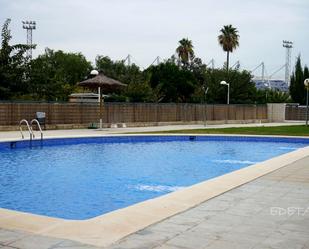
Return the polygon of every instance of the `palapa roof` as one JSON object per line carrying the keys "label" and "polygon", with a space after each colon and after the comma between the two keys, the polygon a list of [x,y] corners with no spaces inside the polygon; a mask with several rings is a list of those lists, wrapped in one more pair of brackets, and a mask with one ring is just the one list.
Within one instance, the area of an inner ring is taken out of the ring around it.
{"label": "palapa roof", "polygon": [[127,85],[116,80],[108,77],[103,74],[104,73],[99,73],[98,75],[92,78],[79,82],[78,85],[83,87],[92,89],[96,88],[101,87],[102,91],[105,92],[110,92],[121,89],[122,88],[127,86]]}

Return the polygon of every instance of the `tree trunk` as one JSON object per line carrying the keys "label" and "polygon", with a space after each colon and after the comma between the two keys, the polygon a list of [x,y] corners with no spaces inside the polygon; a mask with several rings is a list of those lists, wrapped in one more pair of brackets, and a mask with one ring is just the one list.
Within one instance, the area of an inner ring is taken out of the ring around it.
{"label": "tree trunk", "polygon": [[229,51],[227,51],[227,56],[226,67],[228,73],[229,70]]}

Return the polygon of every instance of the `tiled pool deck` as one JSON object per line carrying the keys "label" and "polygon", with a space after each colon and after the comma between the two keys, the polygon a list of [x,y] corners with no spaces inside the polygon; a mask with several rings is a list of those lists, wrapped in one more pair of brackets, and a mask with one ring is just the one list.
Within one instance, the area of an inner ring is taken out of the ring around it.
{"label": "tiled pool deck", "polygon": [[[152,248],[181,249],[217,248],[224,249],[258,248],[289,249],[309,249],[309,157],[306,157],[291,164],[211,199],[193,208],[150,226],[124,238],[110,246],[101,248],[116,249],[148,249]],[[72,241],[33,234],[15,230],[0,229],[0,249],[14,248],[27,249],[58,249],[62,248],[89,249],[100,248]]]}
{"label": "tiled pool deck", "polygon": [[[229,124],[207,125],[208,126],[200,125],[172,125],[141,127],[115,128],[105,128],[101,130],[88,129],[54,130],[48,130],[44,131],[44,137],[48,138],[57,137],[65,137],[98,136],[102,136],[112,134],[126,133],[151,132],[156,132],[174,130],[192,129],[217,128],[240,127],[256,127],[265,126],[269,127],[271,126],[294,125],[303,125],[304,122],[295,121],[291,122],[277,123],[266,123],[258,124],[260,123],[240,124]],[[0,141],[5,141],[12,140],[21,139],[21,135],[19,131],[11,131],[1,132],[0,130]],[[25,136],[29,138],[29,134],[24,127],[24,132]],[[39,133],[35,130],[35,135],[39,138]]]}

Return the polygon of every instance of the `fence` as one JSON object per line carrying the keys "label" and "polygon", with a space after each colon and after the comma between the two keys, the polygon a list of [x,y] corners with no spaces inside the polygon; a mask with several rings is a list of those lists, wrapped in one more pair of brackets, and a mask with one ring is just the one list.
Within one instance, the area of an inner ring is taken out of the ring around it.
{"label": "fence", "polygon": [[[103,123],[137,123],[141,122],[145,123],[152,122],[179,122],[204,121],[207,115],[207,120],[260,120],[267,119],[267,109],[266,105],[209,105],[197,104],[155,103],[104,103]],[[46,113],[46,124],[87,124],[97,122],[99,117],[99,107],[97,104],[61,103],[7,103],[4,102],[0,104],[0,125],[17,125],[20,120],[24,118],[29,120],[33,119],[38,111]]]}
{"label": "fence", "polygon": [[287,103],[285,111],[285,119],[288,120],[306,120],[306,106],[294,105],[288,105]]}

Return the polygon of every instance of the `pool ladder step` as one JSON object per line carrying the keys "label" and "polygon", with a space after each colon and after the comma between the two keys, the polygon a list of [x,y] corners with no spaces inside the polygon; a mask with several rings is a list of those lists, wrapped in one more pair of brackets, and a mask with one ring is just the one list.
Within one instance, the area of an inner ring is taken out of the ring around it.
{"label": "pool ladder step", "polygon": [[29,122],[25,119],[22,119],[19,124],[19,127],[21,134],[23,140],[25,137],[23,133],[22,126],[23,123],[25,123],[27,127],[30,137],[30,144],[32,144],[32,141],[35,137],[35,135],[32,127],[35,122],[38,127],[40,133],[41,143],[43,142],[43,132],[41,128],[41,126],[38,120],[36,119],[32,119],[29,126]]}

